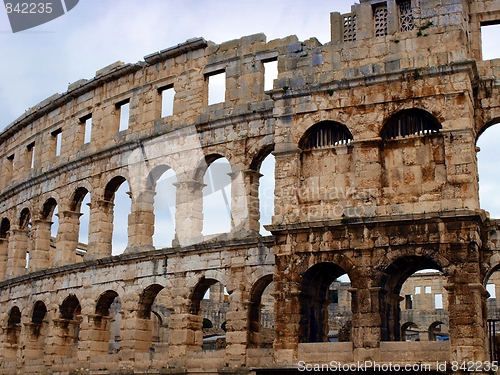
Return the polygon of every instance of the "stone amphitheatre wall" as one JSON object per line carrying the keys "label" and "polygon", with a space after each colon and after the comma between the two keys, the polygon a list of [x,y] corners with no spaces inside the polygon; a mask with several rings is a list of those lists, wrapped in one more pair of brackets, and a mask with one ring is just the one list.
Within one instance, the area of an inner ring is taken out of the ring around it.
{"label": "stone amphitheatre wall", "polygon": [[[433,363],[437,360],[488,360],[485,280],[500,264],[497,224],[479,205],[476,140],[482,131],[500,121],[500,60],[481,61],[480,26],[500,21],[500,0],[445,0],[380,1],[362,0],[348,15],[331,14],[331,42],[322,45],[314,38],[301,42],[294,36],[268,41],[262,33],[218,45],[198,38],[152,54],[135,64],[116,63],[97,72],[94,78],[73,83],[63,95],[56,94],[27,111],[0,135],[0,374],[205,373],[244,372],[254,368],[297,367],[298,361],[377,360],[399,363]],[[389,342],[401,340],[399,309],[401,284],[415,271],[429,268],[443,272],[448,299],[450,342],[424,343]],[[231,164],[231,231],[217,236],[203,237],[203,177],[209,165],[222,156]],[[218,281],[228,289],[229,310],[226,315],[226,346],[217,351],[203,351],[201,305],[206,290]],[[175,238],[171,247],[160,249],[153,247],[155,190],[158,177],[171,168],[176,174]],[[327,343],[327,286],[346,272],[351,280],[352,327],[349,342]],[[275,210],[268,238],[260,235],[258,188],[261,162],[272,153],[275,158]],[[112,256],[114,194],[125,181],[130,188],[131,212],[128,218],[128,244],[123,255]],[[274,281],[275,339],[272,348],[263,344],[260,314],[262,292]],[[85,247],[78,244],[81,204],[90,195],[89,240]],[[209,77],[225,73],[225,100],[209,105]],[[264,91],[265,62],[278,61],[278,76],[272,90]],[[173,115],[162,117],[162,92],[174,89]],[[130,104],[128,128],[120,131],[120,107]],[[51,217],[57,206],[59,222],[57,238],[50,239]],[[91,139],[86,142],[86,125],[91,123]],[[162,300],[163,316],[153,309]],[[160,325],[169,335],[157,333]]]}

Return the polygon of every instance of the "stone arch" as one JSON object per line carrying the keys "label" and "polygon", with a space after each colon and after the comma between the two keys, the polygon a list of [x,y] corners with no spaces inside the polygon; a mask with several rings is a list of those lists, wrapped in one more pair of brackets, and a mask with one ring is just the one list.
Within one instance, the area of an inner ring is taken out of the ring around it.
{"label": "stone arch", "polygon": [[102,344],[100,345],[95,345],[95,355],[117,352],[119,349],[119,344],[121,337],[121,302],[118,293],[113,290],[107,290],[100,295],[96,303],[92,327],[93,331],[97,333],[94,337]]}
{"label": "stone arch", "polygon": [[48,322],[47,316],[48,310],[46,304],[41,300],[37,300],[32,306],[30,315],[26,327],[27,331],[26,335],[28,338],[25,343],[26,350],[25,355],[27,360],[35,360],[41,358],[43,358],[45,345],[44,345],[47,332]]}
{"label": "stone arch", "polygon": [[476,137],[476,144],[479,139],[483,134],[483,133],[491,127],[496,126],[494,125],[500,124],[500,117],[494,117],[489,121],[485,123],[478,129]]}
{"label": "stone arch", "polygon": [[416,108],[402,110],[390,116],[385,122],[380,133],[380,136],[384,142],[389,139],[405,137],[412,135],[427,135],[440,132],[442,126],[435,116],[425,110]]}
{"label": "stone arch", "polygon": [[428,330],[429,337],[429,341],[436,341],[437,339],[436,330],[439,326],[444,325],[445,325],[445,323],[441,321],[436,321],[432,323],[431,323]]}
{"label": "stone arch", "polygon": [[[202,233],[205,235],[210,235],[230,232],[234,228],[235,224],[233,213],[233,183],[242,171],[237,171],[234,165],[224,156],[220,154],[210,154],[205,157],[204,161],[197,170],[195,180],[199,181],[203,178],[202,199],[203,225]],[[217,226],[210,227],[213,223],[217,223]],[[225,192],[229,189],[229,193]]]}
{"label": "stone arch", "polygon": [[[401,325],[401,337],[403,341],[420,341],[419,334],[418,332],[414,333],[419,329],[419,327],[416,323],[412,322],[405,322],[405,323]],[[409,334],[409,333],[413,328],[413,334]],[[407,338],[410,337],[414,336],[410,339]]]}
{"label": "stone arch", "polygon": [[0,225],[0,281],[4,279],[7,271],[8,255],[9,250],[8,249],[10,228],[11,228],[10,224],[10,220],[6,218],[2,218]]}
{"label": "stone arch", "polygon": [[347,126],[335,121],[326,120],[315,124],[306,130],[299,141],[298,145],[303,151],[307,151],[317,149],[327,148],[344,145],[347,145],[354,140],[353,136],[347,127]]}
{"label": "stone arch", "polygon": [[19,342],[21,330],[21,312],[18,306],[13,306],[10,310],[8,315],[7,324],[7,335],[6,339],[13,349],[17,350],[17,346]]}
{"label": "stone arch", "polygon": [[264,144],[251,160],[249,168],[245,173],[245,184],[247,189],[249,230],[259,231],[263,236],[271,233],[264,229],[264,225],[271,223],[271,218],[274,214],[274,204],[275,172],[276,169],[274,156],[272,153],[275,147],[273,142],[268,144]]}
{"label": "stone arch", "polygon": [[254,283],[250,292],[250,299],[248,311],[248,347],[253,347],[257,348],[263,346],[261,317],[262,299],[263,294],[266,289],[273,282],[273,277],[272,273],[267,275],[263,276]]}
{"label": "stone arch", "polygon": [[175,238],[176,220],[175,220],[177,193],[177,176],[173,168],[165,164],[159,164],[152,169],[148,175],[146,181],[146,188],[137,199],[140,201],[143,211],[143,222],[150,216],[150,220],[153,224],[149,227],[153,229],[150,234],[153,239],[153,243],[156,248],[166,247],[170,247]]}
{"label": "stone arch", "polygon": [[201,308],[201,302],[207,290],[213,285],[220,281],[216,279],[212,278],[208,278],[202,277],[197,284],[193,290],[191,294],[190,299],[189,310],[191,314],[196,315],[200,314]]}
{"label": "stone arch", "polygon": [[34,305],[31,317],[31,332],[34,337],[38,338],[42,333],[42,327],[45,321],[47,314],[47,307],[43,301],[37,300]]}
{"label": "stone arch", "polygon": [[416,272],[427,269],[432,269],[444,273],[444,268],[441,262],[437,258],[425,253],[424,255],[405,255],[397,257],[387,266],[380,270],[382,275],[379,284],[384,293],[381,303],[382,331],[382,341],[399,341],[404,339],[401,335],[400,315],[401,317],[400,301],[403,299],[400,296],[401,289],[405,281]]}
{"label": "stone arch", "polygon": [[328,295],[328,291],[331,284],[341,276],[348,272],[337,263],[327,262],[322,262],[314,265],[307,270],[302,276],[300,304],[301,314],[302,318],[299,336],[299,341],[304,342],[322,342],[327,341],[328,333],[328,312],[327,308],[329,304]]}
{"label": "stone arch", "polygon": [[29,228],[31,225],[31,213],[29,208],[27,207],[26,207],[22,209],[19,216],[19,228],[23,230],[29,229]]}
{"label": "stone arch", "polygon": [[[168,320],[170,316],[170,312],[162,311],[170,308],[170,295],[165,292],[165,287],[158,284],[152,284],[145,288],[140,296],[139,305],[137,313],[137,318],[140,323],[137,328],[142,330],[140,337],[142,338],[136,345],[140,351],[147,351],[162,352],[168,339]],[[161,301],[157,301],[160,297]]]}
{"label": "stone arch", "polygon": [[[122,243],[117,243],[119,239],[129,238],[130,228],[128,224],[128,220],[120,226],[116,225],[118,220],[122,220],[128,215],[129,219],[132,212],[132,207],[134,200],[132,192],[125,192],[128,196],[122,195],[117,199],[124,199],[123,203],[119,205],[115,205],[116,199],[115,195],[125,182],[130,190],[130,185],[127,179],[121,175],[116,175],[109,180],[105,186],[103,197],[103,201],[100,208],[103,220],[99,221],[92,220],[89,231],[90,235],[96,232],[101,232],[101,237],[100,241],[107,244],[105,252],[110,255],[120,255],[129,245],[127,240]],[[103,225],[107,229],[104,231],[102,230]],[[123,233],[118,233],[118,231],[123,231]],[[131,207],[128,209],[125,207]]]}

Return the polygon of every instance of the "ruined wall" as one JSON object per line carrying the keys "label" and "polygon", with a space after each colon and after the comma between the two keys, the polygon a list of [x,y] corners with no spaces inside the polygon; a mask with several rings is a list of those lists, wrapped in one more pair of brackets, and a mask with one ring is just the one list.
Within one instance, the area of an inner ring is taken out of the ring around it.
{"label": "ruined wall", "polygon": [[[500,266],[497,225],[479,206],[476,149],[476,140],[483,130],[500,121],[498,61],[480,61],[480,23],[499,21],[500,1],[391,1],[362,1],[347,15],[331,13],[332,42],[322,45],[314,38],[301,42],[294,36],[268,42],[262,33],[217,45],[199,38],[147,56],[137,64],[116,63],[97,72],[94,78],[73,83],[64,94],[54,96],[33,107],[0,134],[0,265],[1,373],[121,373],[208,373],[248,371],[254,368],[297,367],[298,361],[344,361],[385,360],[397,363],[434,363],[438,360],[485,360],[489,358],[485,285],[490,274]],[[401,286],[415,271],[431,268],[443,273],[449,317],[450,342],[415,343],[391,342],[401,340]],[[231,164],[230,232],[203,237],[203,178],[209,165],[223,157]],[[157,250],[153,245],[157,180],[170,168],[176,174],[175,238],[171,247]],[[203,351],[203,297],[207,289],[220,282],[228,291],[225,343],[213,351]],[[346,272],[351,280],[351,324],[344,342],[328,342],[328,286]],[[275,209],[269,237],[261,237],[258,188],[262,161],[272,153],[275,158]],[[111,243],[116,190],[127,182],[129,189],[128,244],[123,255],[113,257]],[[77,243],[82,201],[90,195],[89,244]],[[224,101],[208,105],[210,77],[221,74],[225,77]],[[274,331],[271,335],[261,321],[268,296],[263,292],[273,282]],[[264,91],[265,62],[278,62],[278,76],[272,90]],[[174,90],[173,115],[162,115],[161,100],[166,90]],[[59,223],[57,238],[50,238],[51,218],[57,206]],[[130,105],[128,127],[120,130],[121,108]]]}

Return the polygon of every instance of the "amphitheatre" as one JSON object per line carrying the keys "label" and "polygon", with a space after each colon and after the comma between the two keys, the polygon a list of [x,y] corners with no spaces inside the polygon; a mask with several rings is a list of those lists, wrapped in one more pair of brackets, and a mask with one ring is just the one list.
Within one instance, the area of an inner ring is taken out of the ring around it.
{"label": "amphitheatre", "polygon": [[[348,14],[331,13],[331,41],[322,45],[315,37],[301,42],[293,35],[270,41],[261,33],[217,45],[200,37],[151,54],[135,65],[118,62],[97,71],[94,78],[71,83],[64,94],[55,95],[32,107],[0,133],[0,374],[302,374],[306,364],[345,363],[388,364],[410,368],[409,373],[432,373],[414,367],[427,366],[435,373],[468,373],[470,363],[483,372],[495,372],[500,348],[487,287],[491,276],[500,268],[499,222],[480,206],[476,141],[485,131],[500,122],[500,59],[482,60],[481,27],[500,23],[500,0],[360,0]],[[447,337],[429,331],[429,340],[412,340],[404,318],[421,295],[404,285],[410,277],[426,278],[428,269],[441,277],[440,294],[447,309]],[[204,235],[205,173],[221,159],[230,164],[228,204],[230,220],[227,233]],[[165,173],[175,174],[175,237],[168,247],[155,246],[155,200],[159,195],[158,183]],[[274,213],[266,235],[261,235],[259,183],[262,163],[269,157],[274,157]],[[116,192],[125,183],[129,189],[128,242],[122,254],[113,256],[112,242]],[[332,303],[343,301],[350,319],[333,338],[329,317]],[[221,102],[209,101],[210,84],[221,77],[225,90]],[[85,207],[89,207],[88,240],[82,241],[79,235]],[[270,90],[263,85],[271,63],[277,64],[277,75]],[[167,94],[173,94],[173,113],[165,114],[161,106]],[[350,282],[347,286],[338,281],[347,276]],[[57,217],[57,235],[52,232]]]}

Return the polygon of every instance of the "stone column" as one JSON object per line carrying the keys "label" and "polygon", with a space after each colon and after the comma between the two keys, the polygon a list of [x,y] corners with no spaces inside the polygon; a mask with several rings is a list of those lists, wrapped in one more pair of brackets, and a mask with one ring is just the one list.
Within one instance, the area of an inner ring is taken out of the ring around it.
{"label": "stone column", "polygon": [[89,242],[86,255],[85,256],[85,260],[92,260],[112,256],[113,211],[114,206],[113,202],[105,200],[95,200],[90,205],[89,239]]}
{"label": "stone column", "polygon": [[298,147],[291,143],[276,144],[276,148],[273,154],[275,157],[276,165],[275,170],[277,170],[275,184],[275,213],[272,220],[272,224],[291,223],[299,221],[300,213],[297,209],[299,206],[297,190],[300,165],[300,157],[301,151]]}
{"label": "stone column", "polygon": [[68,211],[64,211],[57,214],[59,221],[59,227],[56,240],[56,251],[54,259],[54,266],[61,266],[74,263],[76,262],[76,249],[78,245],[79,227],[79,219],[82,214],[78,212]]}
{"label": "stone column", "polygon": [[233,269],[232,280],[238,280],[238,282],[232,284],[237,287],[232,290],[229,296],[229,307],[230,309],[226,315],[226,341],[227,345],[226,350],[226,359],[230,368],[236,367],[240,368],[245,365],[248,333],[248,309],[249,305],[246,301],[249,297],[244,298],[245,282],[244,284],[245,277],[243,274],[243,268],[238,267],[237,269]]}
{"label": "stone column", "polygon": [[32,230],[33,252],[30,257],[29,270],[31,272],[49,268],[52,264],[52,257],[50,244],[51,238],[51,225],[53,224],[51,221],[39,219],[40,220],[33,220],[32,226]]}
{"label": "stone column", "polygon": [[187,246],[201,241],[203,237],[201,232],[203,228],[203,198],[202,191],[205,184],[197,181],[189,180],[184,181],[179,181],[173,184],[177,188],[176,193],[176,212],[175,216],[176,224],[176,241],[182,246]]}
{"label": "stone column", "polygon": [[128,245],[125,251],[126,253],[144,251],[154,250],[153,241],[153,236],[155,228],[154,199],[156,192],[152,190],[146,190],[141,192],[135,203],[132,203],[131,212],[128,217]]}
{"label": "stone column", "polygon": [[0,238],[0,281],[4,279],[6,274],[8,263],[8,253],[9,255],[8,242],[9,244],[8,238]]}
{"label": "stone column", "polygon": [[488,360],[487,335],[487,326],[486,291],[482,284],[482,275],[479,268],[479,249],[477,243],[470,243],[469,245],[457,244],[452,245],[454,260],[449,273],[448,284],[444,286],[448,293],[449,328],[452,359],[461,363],[465,361],[483,361]]}
{"label": "stone column", "polygon": [[26,254],[28,250],[28,229],[22,229],[18,227],[12,227],[10,231],[8,249],[8,256],[6,276],[6,279],[22,275],[26,272],[25,266],[26,264]]}
{"label": "stone column", "polygon": [[254,170],[245,170],[243,173],[246,192],[246,205],[247,215],[244,227],[245,230],[251,232],[259,233],[260,229],[260,201],[261,197],[259,197],[259,180],[263,175],[258,172]]}
{"label": "stone column", "polygon": [[299,284],[286,279],[275,278],[275,331],[276,335],[274,343],[274,354],[276,363],[282,365],[293,365],[297,363],[297,356],[298,344],[301,340],[300,338],[304,335],[303,322],[303,316],[301,313],[301,302],[302,294],[299,289]]}

